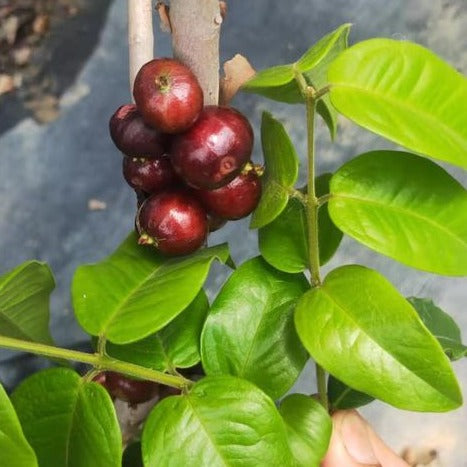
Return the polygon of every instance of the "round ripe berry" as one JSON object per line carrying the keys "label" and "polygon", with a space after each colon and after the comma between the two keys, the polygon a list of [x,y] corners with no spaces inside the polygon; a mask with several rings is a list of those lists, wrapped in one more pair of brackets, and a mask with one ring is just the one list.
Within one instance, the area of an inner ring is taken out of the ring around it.
{"label": "round ripe berry", "polygon": [[159,391],[159,386],[157,383],[150,381],[133,379],[116,372],[108,371],[106,373],[106,379],[104,384],[111,396],[127,402],[131,404],[136,404],[145,402],[157,396]]}
{"label": "round ripe berry", "polygon": [[250,157],[253,145],[253,131],[247,119],[238,111],[230,107],[206,106],[194,125],[184,133],[174,136],[171,147],[171,159],[175,170],[189,185],[196,188],[211,189],[225,185],[233,179],[241,170]]}
{"label": "round ripe berry", "polygon": [[203,92],[195,76],[189,68],[177,60],[168,58],[158,58],[150,61],[141,67],[135,79],[133,93],[136,104],[145,122],[154,128],[166,133],[178,133],[186,130],[194,123],[203,107]]}
{"label": "round ripe berry", "polygon": [[209,232],[214,232],[220,229],[221,228],[226,224],[227,220],[218,216],[211,214],[213,213],[209,213],[207,214],[208,224],[208,228]]}
{"label": "round ripe berry", "polygon": [[137,216],[137,222],[138,230],[141,234],[139,240],[139,244],[152,244],[162,253],[170,256],[191,254],[205,243],[208,231],[207,216],[200,203],[186,192],[173,190],[150,196],[142,205]]}
{"label": "round ripe berry", "polygon": [[209,214],[213,214],[221,218],[229,220],[236,220],[247,216],[255,209],[259,201],[261,194],[261,183],[259,177],[253,169],[245,173],[241,173],[228,184],[215,190],[197,190],[196,194]]}
{"label": "round ripe berry", "polygon": [[176,175],[167,156],[148,159],[125,156],[123,160],[122,166],[124,178],[130,186],[136,190],[142,191],[146,193],[151,194],[161,191],[172,186],[176,179]]}
{"label": "round ripe berry", "polygon": [[109,128],[111,137],[114,143],[119,150],[126,155],[143,157],[147,158],[152,157],[159,157],[164,154],[167,141],[167,136],[145,125],[141,116],[134,104],[127,104],[118,108],[109,121]]}

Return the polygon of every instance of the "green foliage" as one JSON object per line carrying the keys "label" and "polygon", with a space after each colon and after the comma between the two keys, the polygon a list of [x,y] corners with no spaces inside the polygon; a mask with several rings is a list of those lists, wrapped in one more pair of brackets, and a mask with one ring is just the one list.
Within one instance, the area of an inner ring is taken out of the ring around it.
{"label": "green foliage", "polygon": [[357,408],[371,403],[375,398],[364,393],[351,388],[336,378],[330,375],[328,379],[328,387],[327,387],[329,402],[332,409],[335,410]]}
{"label": "green foliage", "polygon": [[[311,46],[298,61],[292,64],[276,66],[258,72],[254,77],[244,84],[242,89],[247,92],[255,93],[274,100],[291,104],[304,103],[304,99],[295,80],[295,72],[302,73],[308,84],[318,90],[326,86],[328,82],[327,77],[328,68],[334,60],[347,46],[347,40],[351,25],[344,24],[318,41],[315,45]],[[328,126],[332,140],[335,136],[337,124],[337,114],[329,99],[329,96],[324,96],[317,104],[317,111],[322,117]]]}
{"label": "green foliage", "polygon": [[298,175],[299,160],[294,147],[285,129],[282,124],[268,113],[264,112],[262,117],[261,130],[261,137],[264,159],[266,167],[262,182],[262,195],[259,204],[253,213],[250,228],[259,228],[264,226],[275,219],[283,210],[287,205],[290,189],[296,182]]}
{"label": "green foliage", "polygon": [[216,259],[226,263],[229,257],[228,248],[226,244],[200,250],[189,257],[167,259],[157,254],[155,250],[137,245],[135,234],[131,234],[110,257],[97,264],[80,266],[75,273],[72,286],[72,296],[76,315],[81,326],[91,335],[105,335],[112,343],[123,344],[139,340],[161,329],[184,310],[195,298],[206,279],[211,263]]}
{"label": "green foliage", "polygon": [[332,421],[326,410],[319,402],[311,397],[300,394],[293,394],[286,397],[281,403],[279,410],[286,424],[289,446],[298,467],[318,467],[328,448],[332,430]]}
{"label": "green foliage", "polygon": [[287,467],[292,466],[285,426],[272,400],[253,384],[231,376],[212,376],[199,381],[188,394],[166,398],[153,409],[145,424],[142,439],[143,460],[145,466],[182,466],[191,467],[210,466],[255,467],[259,465],[275,465]]}
{"label": "green foliage", "polygon": [[126,361],[161,371],[168,371],[178,368],[188,368],[197,364],[200,360],[200,335],[208,311],[209,303],[205,293],[202,289],[190,305],[170,323],[159,331],[140,341],[124,345],[108,343],[105,349],[110,356]]}
{"label": "green foliage", "polygon": [[467,356],[467,346],[462,343],[461,331],[453,319],[433,303],[432,300],[413,297],[407,298],[415,309],[426,326],[437,339],[448,357],[452,360],[457,360],[463,357]]}
{"label": "green foliage", "polygon": [[84,381],[73,370],[62,368],[55,368],[33,374],[19,385],[12,395],[12,401],[24,430],[25,437],[34,449],[40,466],[81,467],[120,467],[122,454],[120,430],[112,402],[106,390],[98,384]]}
{"label": "green foliage", "polygon": [[306,362],[307,355],[297,336],[293,322],[293,311],[298,298],[308,289],[308,283],[302,274],[291,275],[276,270],[267,264],[261,257],[250,259],[239,267],[230,277],[217,296],[211,308],[202,333],[201,348],[203,367],[208,375],[229,374],[246,379],[254,383],[275,400],[283,395],[292,386]]}
{"label": "green foliage", "polygon": [[419,153],[467,168],[467,79],[429,50],[408,41],[399,41],[388,39],[371,39],[359,43],[344,51],[329,67],[328,79],[331,84],[331,101],[337,110],[358,124],[403,146]]}
{"label": "green foliage", "polygon": [[449,362],[437,340],[432,336],[412,307],[386,279],[377,272],[361,266],[351,265],[335,269],[326,278],[322,286],[308,291],[299,302],[295,316],[296,328],[303,343],[314,359],[326,370],[349,386],[400,408],[417,411],[447,411],[458,407],[463,402],[458,384]]}
{"label": "green foliage", "polygon": [[302,201],[296,198],[290,198],[286,207],[277,218],[259,230],[258,234],[259,248],[262,255],[267,262],[277,269],[289,273],[298,273],[303,271],[308,268],[308,236],[306,215],[305,208]]}
{"label": "green foliage", "polygon": [[333,222],[343,231],[365,245],[377,251],[415,268],[446,275],[467,275],[467,191],[443,169],[432,162],[423,158],[409,153],[393,151],[374,151],[359,156],[344,165],[332,176],[331,187],[332,197],[329,202],[329,209]]}
{"label": "green foliage", "polygon": [[53,277],[48,265],[37,261],[27,261],[0,277],[0,334],[9,337],[48,344],[53,343],[49,331],[49,296],[55,285]]}
{"label": "green foliage", "polygon": [[0,448],[2,465],[18,467],[38,467],[36,455],[24,436],[20,423],[12,405],[2,385],[0,383]]}

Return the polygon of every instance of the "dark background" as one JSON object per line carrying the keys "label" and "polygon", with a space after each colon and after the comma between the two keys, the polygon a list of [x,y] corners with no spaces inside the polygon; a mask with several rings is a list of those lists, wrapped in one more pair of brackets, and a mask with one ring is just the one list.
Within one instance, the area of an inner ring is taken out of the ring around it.
{"label": "dark background", "polygon": [[[126,1],[83,1],[78,15],[54,27],[46,41],[45,72],[51,77],[54,91],[59,98],[59,117],[51,123],[39,125],[23,106],[19,91],[0,99],[0,275],[29,258],[49,262],[58,284],[52,296],[51,313],[52,334],[59,345],[84,349],[89,345],[74,318],[70,303],[69,287],[74,270],[81,263],[99,261],[114,250],[132,228],[135,205],[134,196],[121,177],[121,157],[109,139],[107,127],[109,117],[118,106],[129,101],[127,61]],[[296,0],[292,2],[238,0],[229,2],[229,12],[222,29],[221,56],[223,61],[238,53],[245,55],[257,69],[296,60],[310,45],[342,23],[352,22],[351,43],[370,37],[379,36],[412,40],[429,47],[461,71],[467,72],[467,5],[465,0],[446,1],[436,0]],[[396,450],[408,445],[428,446],[440,450],[443,465],[465,467],[467,456],[464,425],[467,415],[466,407],[445,415],[413,414],[396,410],[381,403],[374,403],[363,411]],[[404,294],[432,298],[456,319],[466,335],[467,326],[465,281],[414,271],[368,250],[345,237],[338,254],[324,270],[329,270],[339,264],[358,262],[382,271]],[[367,150],[394,146],[342,119],[337,140],[331,145],[325,126],[319,121],[317,146],[318,172],[333,171],[349,158]],[[278,104],[252,95],[238,95],[233,104],[249,117],[257,135],[261,112],[267,109],[286,124],[300,154],[305,154],[305,135],[303,107]],[[257,253],[256,233],[249,231],[247,220],[230,224],[210,238],[212,244],[229,239],[234,260],[239,262]],[[45,363],[43,359],[0,351],[0,380],[10,389],[22,377]],[[226,270],[219,266],[213,269],[208,286],[211,296],[225,279]],[[157,31],[156,55],[171,55],[169,35]],[[298,383],[298,388],[310,391],[313,386],[312,372],[306,370]],[[463,361],[454,365],[465,390],[467,386],[467,363]],[[106,210],[89,211],[88,200],[94,198],[107,203]],[[464,185],[466,174],[446,166]],[[258,140],[254,157],[260,160]]]}

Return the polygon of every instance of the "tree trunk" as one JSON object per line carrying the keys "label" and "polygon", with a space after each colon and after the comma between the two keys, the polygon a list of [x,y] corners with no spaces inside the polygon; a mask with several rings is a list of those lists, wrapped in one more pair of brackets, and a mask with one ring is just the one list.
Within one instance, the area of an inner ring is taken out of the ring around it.
{"label": "tree trunk", "polygon": [[170,0],[170,20],[172,31],[172,42],[174,57],[178,59],[190,67],[197,77],[204,92],[204,105],[217,104],[219,97],[219,47],[220,27],[222,19],[218,0]]}

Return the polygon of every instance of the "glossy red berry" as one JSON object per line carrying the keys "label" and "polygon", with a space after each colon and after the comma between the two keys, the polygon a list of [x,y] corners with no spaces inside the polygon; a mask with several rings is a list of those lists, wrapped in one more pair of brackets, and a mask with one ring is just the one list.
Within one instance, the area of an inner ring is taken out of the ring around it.
{"label": "glossy red berry", "polygon": [[187,192],[173,190],[150,196],[143,204],[138,212],[137,221],[138,230],[141,234],[139,244],[153,244],[158,250],[167,255],[185,255],[193,252],[199,248],[205,243],[208,231],[207,217],[202,205]]}
{"label": "glossy red berry", "polygon": [[145,402],[157,396],[159,391],[159,386],[157,383],[150,381],[133,379],[116,372],[107,371],[104,385],[111,396],[127,402],[131,404],[136,404]]}
{"label": "glossy red berry", "polygon": [[152,60],[141,67],[135,79],[133,93],[136,104],[144,119],[147,124],[165,133],[178,133],[184,131],[194,123],[203,107],[203,92],[195,76],[188,67],[175,59],[165,58]]}
{"label": "glossy red berry", "polygon": [[144,192],[150,194],[162,191],[167,188],[171,187],[177,178],[168,157],[164,156],[156,158],[146,159],[126,156],[123,159],[122,165],[123,175],[128,184],[133,188]]}
{"label": "glossy red berry", "polygon": [[241,170],[250,157],[253,145],[253,131],[247,119],[239,112],[233,108],[214,106],[206,106],[194,125],[184,133],[174,136],[171,147],[171,159],[176,172],[191,186],[197,188],[210,189],[222,186],[231,181]]}
{"label": "glossy red berry", "polygon": [[109,124],[110,135],[117,148],[126,155],[130,156],[145,157],[161,157],[165,152],[165,147],[167,143],[167,136],[156,130],[145,125],[141,116],[134,104],[127,104],[118,108],[111,118]]}
{"label": "glossy red berry", "polygon": [[258,175],[253,169],[245,173],[241,173],[228,184],[215,190],[197,190],[195,195],[199,198],[209,214],[213,214],[223,219],[234,220],[245,217],[251,213],[256,207],[259,201],[261,194],[261,183]]}

